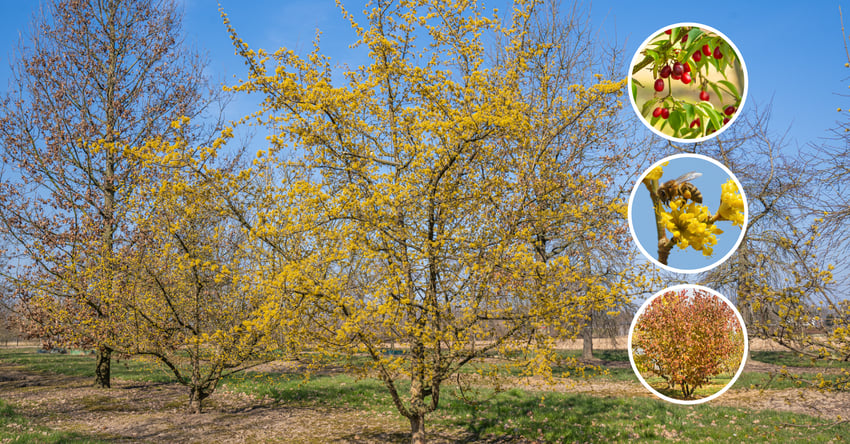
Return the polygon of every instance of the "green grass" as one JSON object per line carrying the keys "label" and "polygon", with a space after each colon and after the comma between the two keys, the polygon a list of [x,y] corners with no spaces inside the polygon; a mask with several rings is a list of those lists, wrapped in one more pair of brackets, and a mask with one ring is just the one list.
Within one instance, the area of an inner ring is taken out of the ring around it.
{"label": "green grass", "polygon": [[[650,398],[600,397],[579,394],[531,392],[515,389],[497,393],[484,389],[476,390],[475,403],[462,399],[454,387],[448,386],[441,392],[441,408],[428,416],[428,426],[451,426],[466,429],[473,437],[496,436],[518,437],[549,442],[601,442],[672,439],[699,442],[711,439],[722,442],[751,440],[781,442],[799,441],[818,442],[841,441],[850,431],[850,425],[842,424],[832,428],[818,427],[812,430],[788,425],[822,425],[827,423],[812,417],[784,412],[764,411],[758,412],[741,409],[705,405],[681,406]],[[289,378],[268,379],[269,375],[227,382],[229,388],[271,398],[282,405],[312,408],[346,408],[398,415],[384,386],[376,380],[359,380],[343,375],[324,375],[305,380],[291,374]]]}
{"label": "green grass", "polygon": [[315,375],[306,380],[301,374],[271,374],[255,372],[248,372],[223,379],[222,387],[267,398],[282,405],[304,407],[322,405],[329,407],[357,408],[370,410],[383,408],[392,402],[387,390],[379,381],[372,379],[358,379],[348,375]]}
{"label": "green grass", "polygon": [[[733,375],[727,374],[721,374],[712,378],[710,383],[695,389],[690,399],[699,399],[708,397],[718,392],[730,383]],[[667,381],[660,377],[653,376],[646,379],[647,383],[660,393],[674,399],[685,400],[684,396],[679,385],[671,389],[668,386]]]}
{"label": "green grass", "polygon": [[445,410],[435,415],[441,421],[449,421],[460,426],[467,427],[478,435],[511,435],[546,441],[578,442],[622,442],[640,439],[666,439],[671,438],[703,442],[711,439],[723,442],[743,441],[752,439],[779,442],[790,442],[804,438],[809,442],[824,442],[834,439],[841,440],[850,431],[850,427],[838,427],[828,430],[803,430],[782,426],[786,423],[820,424],[817,419],[794,414],[771,412],[752,412],[739,409],[708,406],[679,406],[648,398],[598,397],[579,394],[564,394],[556,393],[542,394],[511,390],[497,396],[488,403],[475,407],[456,400],[448,400]]}
{"label": "green grass", "polygon": [[[28,368],[33,370],[56,373],[73,376],[82,376],[94,378],[94,372],[96,360],[94,355],[41,354],[36,352],[38,348],[24,348],[6,349],[0,348],[0,360],[23,365]],[[115,378],[138,381],[169,382],[174,380],[173,375],[166,372],[164,367],[154,362],[138,359],[120,359],[113,356],[111,367],[111,376]]]}
{"label": "green grass", "polygon": [[80,444],[87,443],[102,443],[103,441],[96,440],[74,433],[55,431],[48,428],[32,424],[31,421],[15,412],[11,405],[0,398],[0,442],[5,443],[76,443]]}
{"label": "green grass", "polygon": [[751,359],[762,362],[776,365],[794,367],[825,368],[839,368],[850,369],[850,362],[818,360],[796,354],[790,351],[753,351],[750,355]]}
{"label": "green grass", "polygon": [[[829,421],[792,413],[771,411],[754,411],[709,405],[679,406],[649,397],[607,397],[565,393],[525,391],[514,389],[499,393],[481,388],[474,391],[472,400],[462,399],[455,386],[445,385],[441,394],[440,408],[428,416],[427,423],[432,430],[444,427],[465,429],[473,438],[486,436],[515,437],[551,442],[626,442],[640,439],[665,440],[738,442],[748,440],[778,442],[800,441],[813,442],[842,441],[850,432],[850,424],[839,424],[827,429]],[[343,374],[315,375],[306,380],[301,374],[275,374],[248,372],[224,379],[222,387],[263,397],[264,401],[283,406],[323,409],[340,408],[394,415],[401,422],[407,421],[397,413],[387,390],[381,382],[370,379],[359,379]],[[0,349],[0,360],[19,363],[30,369],[85,376],[92,375],[94,361],[91,356],[45,355],[28,351]],[[15,442],[90,442],[74,435],[59,434],[30,426],[4,403],[0,407],[0,439],[11,437],[7,423],[24,424],[28,433],[38,433]],[[112,366],[116,378],[160,381],[169,379],[155,364],[133,360]],[[744,373],[734,387],[739,388],[763,383],[768,376],[755,373]],[[596,355],[607,361],[623,360],[624,353],[607,352]],[[626,372],[612,372],[613,377],[636,378],[629,367]],[[409,386],[401,383],[400,390],[404,398]],[[809,424],[815,428],[796,427]],[[94,404],[107,405],[93,399]]]}

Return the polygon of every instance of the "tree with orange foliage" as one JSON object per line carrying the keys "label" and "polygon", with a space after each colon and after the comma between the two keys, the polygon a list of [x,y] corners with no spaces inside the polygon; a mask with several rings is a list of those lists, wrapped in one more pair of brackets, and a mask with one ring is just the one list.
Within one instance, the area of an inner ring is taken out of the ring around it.
{"label": "tree with orange foliage", "polygon": [[182,115],[198,116],[205,108],[205,83],[198,58],[180,47],[180,18],[173,1],[81,1],[53,0],[44,6],[44,13],[35,19],[31,40],[22,43],[19,57],[13,66],[12,88],[7,92],[0,110],[0,136],[3,159],[7,166],[0,182],[0,222],[14,267],[4,275],[16,292],[21,312],[33,314],[28,325],[40,327],[34,334],[49,334],[57,341],[98,349],[95,385],[110,387],[110,361],[113,345],[116,251],[129,241],[131,228],[125,218],[125,204],[133,192],[138,173],[137,164],[126,156],[125,150],[170,131],[170,122]]}

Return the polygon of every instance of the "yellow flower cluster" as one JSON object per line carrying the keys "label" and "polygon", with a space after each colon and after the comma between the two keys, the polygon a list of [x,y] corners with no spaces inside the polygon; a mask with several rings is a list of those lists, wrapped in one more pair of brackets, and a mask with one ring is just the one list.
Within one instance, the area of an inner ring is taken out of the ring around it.
{"label": "yellow flower cluster", "polygon": [[718,212],[719,220],[727,220],[733,222],[733,225],[739,226],[743,226],[744,220],[744,205],[743,198],[740,193],[736,184],[732,179],[728,179],[722,186],[721,203]]}
{"label": "yellow flower cluster", "polygon": [[721,234],[723,231],[716,227],[711,221],[711,215],[706,206],[692,202],[685,205],[685,200],[680,198],[670,202],[671,212],[661,212],[661,220],[673,235],[679,247],[684,250],[689,246],[698,251],[702,251],[703,255],[710,256],[713,252],[712,246],[717,243],[716,234]]}

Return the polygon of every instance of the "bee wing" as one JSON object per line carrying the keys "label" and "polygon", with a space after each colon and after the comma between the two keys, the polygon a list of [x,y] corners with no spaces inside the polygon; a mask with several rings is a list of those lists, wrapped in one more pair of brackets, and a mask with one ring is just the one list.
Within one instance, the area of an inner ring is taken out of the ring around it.
{"label": "bee wing", "polygon": [[684,174],[674,180],[675,182],[680,183],[688,182],[689,181],[699,177],[703,174],[699,172],[693,172],[693,171]]}

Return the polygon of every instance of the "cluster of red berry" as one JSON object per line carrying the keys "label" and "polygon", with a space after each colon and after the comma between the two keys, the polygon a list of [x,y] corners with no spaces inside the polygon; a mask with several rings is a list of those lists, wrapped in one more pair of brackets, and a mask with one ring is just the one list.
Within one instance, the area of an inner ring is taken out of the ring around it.
{"label": "cluster of red berry", "polygon": [[654,86],[655,91],[660,92],[664,90],[664,79],[669,77],[675,80],[680,80],[686,85],[692,82],[690,65],[687,63],[683,64],[679,62],[675,62],[671,69],[670,65],[664,65],[659,72],[660,78],[656,79]]}
{"label": "cluster of red berry", "polygon": [[708,44],[702,45],[701,51],[697,51],[691,56],[695,62],[700,62],[703,55],[708,56],[712,56],[716,59],[721,59],[723,56],[719,46],[714,49],[713,54]]}
{"label": "cluster of red berry", "polygon": [[[679,80],[686,85],[692,82],[691,71],[691,67],[689,63],[682,63],[677,61],[671,66],[667,63],[659,71],[659,78],[655,79],[654,88],[656,92],[662,92],[665,88],[665,79],[670,78],[674,80]],[[716,59],[724,58],[719,46],[716,46],[713,52],[708,44],[704,44],[701,49],[695,52],[692,56],[694,62],[700,62],[703,56],[712,56]],[[670,112],[669,108],[656,107],[652,114],[653,117],[669,118]],[[700,93],[699,98],[703,101],[710,101],[710,95],[704,88]],[[726,116],[730,116],[737,110],[733,105],[729,105],[723,111]],[[692,128],[701,126],[701,120],[698,117],[688,124]],[[683,44],[688,40],[688,35],[686,32],[680,39]],[[729,117],[725,117],[723,121],[724,125],[730,121]],[[664,32],[670,36],[673,29],[668,29]]]}

